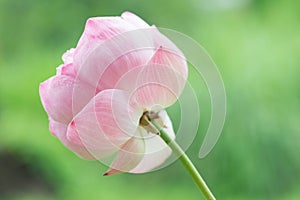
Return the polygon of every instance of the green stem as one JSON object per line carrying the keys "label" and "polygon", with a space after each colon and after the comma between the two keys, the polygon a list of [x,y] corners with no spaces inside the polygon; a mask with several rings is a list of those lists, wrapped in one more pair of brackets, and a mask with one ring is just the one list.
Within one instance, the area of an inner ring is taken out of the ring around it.
{"label": "green stem", "polygon": [[151,122],[159,131],[160,129],[160,134],[161,138],[165,141],[177,156],[179,156],[179,159],[191,176],[195,183],[198,187],[207,200],[215,200],[215,198],[203,179],[189,158],[181,148],[176,142],[176,141],[171,139],[167,133],[153,120]]}

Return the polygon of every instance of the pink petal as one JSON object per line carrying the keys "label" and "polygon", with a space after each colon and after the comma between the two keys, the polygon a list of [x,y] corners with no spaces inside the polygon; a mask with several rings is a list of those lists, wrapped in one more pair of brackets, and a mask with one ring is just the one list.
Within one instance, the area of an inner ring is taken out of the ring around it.
{"label": "pink petal", "polygon": [[[175,54],[173,60],[169,60],[173,57],[167,54],[170,52],[164,53],[160,49],[153,57],[148,64],[134,68],[128,71],[119,77],[118,81],[114,84],[114,88],[118,88],[126,90],[131,92],[131,100],[146,110],[153,110],[158,111],[173,104],[177,99],[180,95],[185,85],[186,79],[186,65],[183,65],[182,73],[170,62],[173,61],[177,64]],[[106,76],[101,80],[107,80],[110,76]],[[164,54],[170,57],[165,57],[164,60],[161,60]],[[179,61],[184,58],[179,57]],[[160,56],[155,56],[158,54]]]}
{"label": "pink petal", "polygon": [[[97,84],[97,91],[99,91],[110,88],[116,88],[116,86],[121,79],[128,73],[138,67],[144,66],[146,64],[152,53],[152,50],[151,50],[145,49],[147,50],[138,50],[124,54],[120,57],[119,57],[115,60],[109,65],[106,68],[103,72],[99,81]],[[127,87],[119,87],[122,88],[122,89]],[[121,51],[120,54],[122,54]],[[129,81],[132,82],[132,80]],[[113,56],[116,57],[118,56]]]}
{"label": "pink petal", "polygon": [[74,116],[82,110],[96,94],[96,88],[89,83],[81,79],[77,76],[74,81],[74,84],[72,98],[72,104],[73,116]]}
{"label": "pink petal", "polygon": [[[109,156],[116,152],[118,148],[116,145],[117,143],[116,139],[113,142],[106,137],[99,128],[96,117],[93,118],[93,113],[86,113],[76,117],[76,123],[74,119],[69,125],[67,129],[67,140],[71,143],[75,144],[84,148],[96,159],[104,158]],[[118,141],[121,145],[124,141]]]}
{"label": "pink petal", "polygon": [[138,28],[149,28],[149,25],[143,20],[136,15],[130,12],[126,11],[127,12],[122,13],[121,17],[126,21]]}
{"label": "pink petal", "polygon": [[104,17],[90,18],[87,22],[83,35],[79,41],[74,54],[74,64],[77,78],[87,83],[96,88],[98,92],[105,89],[112,89],[123,74],[136,67],[147,64],[147,63],[153,54],[153,49],[158,48],[153,46],[153,35],[151,31],[139,30],[143,23],[143,28],[153,29],[136,16],[130,13],[124,13],[124,16],[120,17]]}
{"label": "pink petal", "polygon": [[[172,151],[166,143],[162,140],[160,136],[152,134],[153,133],[146,133],[145,129],[140,128],[139,130],[145,139],[144,138],[145,144],[145,154],[143,158],[139,164],[133,169],[129,172],[134,173],[143,173],[148,172],[165,162],[166,159],[171,155]],[[173,139],[175,139],[175,135],[173,130],[172,123],[170,119],[165,110],[161,110],[163,111],[160,111],[159,115],[162,119],[165,126],[167,126],[166,127],[162,129]]]}
{"label": "pink petal", "polygon": [[153,39],[153,43],[152,45],[155,49],[155,56],[154,54],[149,62],[149,64],[160,64],[168,66],[172,68],[178,72],[184,78],[182,79],[187,79],[188,71],[187,62],[185,57],[181,50],[177,47],[175,43],[163,34],[165,32],[168,34],[172,33],[171,32],[164,29],[159,29],[154,25],[151,26],[151,31],[147,31],[147,34],[151,34],[151,36]]}
{"label": "pink petal", "polygon": [[133,95],[133,100],[144,107],[149,111],[155,105],[163,108],[167,107],[171,105],[177,100],[181,93],[185,85],[187,77],[187,65],[184,58],[179,55],[161,47],[160,47],[149,62],[143,69],[139,74],[137,78],[137,85]]}
{"label": "pink petal", "polygon": [[164,108],[169,106],[173,104],[177,100],[181,93],[184,87],[186,81],[186,77],[176,71],[173,67],[172,63],[168,64],[149,64],[142,69],[138,75],[136,79],[136,87],[133,92],[132,97],[132,101],[134,101],[138,104],[142,106],[147,110],[153,110],[153,106],[158,107]]}
{"label": "pink petal", "polygon": [[67,136],[70,141],[85,146],[96,158],[102,158],[106,156],[111,152],[115,151],[121,147],[136,131],[142,111],[131,105],[128,104],[128,95],[125,91],[110,89],[112,90],[105,90],[99,93],[85,106],[81,112],[76,115],[70,124],[68,129]]}
{"label": "pink petal", "polygon": [[88,57],[84,57],[85,61],[80,65],[76,62],[77,68],[77,79],[81,80],[87,83],[95,88],[96,92],[103,91],[101,90],[115,88],[116,85],[123,76],[127,73],[133,69],[141,66],[145,66],[152,56],[154,52],[153,49],[153,42],[151,36],[151,34],[145,35],[145,31],[136,31],[132,32],[128,32],[127,34],[120,35],[111,39],[104,41],[96,47],[89,53]]}
{"label": "pink petal", "polygon": [[88,19],[85,28],[84,32],[80,39],[76,48],[74,60],[75,59],[76,65],[81,66],[85,61],[85,60],[92,51],[104,41],[117,35],[125,32],[134,30],[138,28],[133,24],[128,22],[120,17],[97,17]]}
{"label": "pink petal", "polygon": [[150,60],[148,64],[157,64],[170,67],[170,68],[174,69],[177,73],[181,75],[183,80],[186,80],[188,72],[187,63],[184,56],[183,55],[178,49],[174,47],[171,49],[170,49],[166,47],[160,46],[155,53],[151,60]]}
{"label": "pink petal", "polygon": [[82,158],[90,160],[94,160],[95,158],[82,146],[77,145],[69,141],[66,137],[67,125],[57,122],[51,119],[50,120],[49,124],[50,132],[54,135],[69,149],[74,152],[79,156]]}
{"label": "pink petal", "polygon": [[72,114],[72,94],[74,81],[71,77],[62,75],[57,75],[59,76],[54,76],[40,84],[40,86],[39,90],[42,103],[47,113],[50,117],[56,121],[66,124],[68,124],[71,120],[73,115]]}
{"label": "pink petal", "polygon": [[103,176],[107,176],[129,171],[136,167],[143,158],[145,149],[145,145],[143,140],[132,137],[123,145],[119,151],[117,156],[111,165],[110,169]]}

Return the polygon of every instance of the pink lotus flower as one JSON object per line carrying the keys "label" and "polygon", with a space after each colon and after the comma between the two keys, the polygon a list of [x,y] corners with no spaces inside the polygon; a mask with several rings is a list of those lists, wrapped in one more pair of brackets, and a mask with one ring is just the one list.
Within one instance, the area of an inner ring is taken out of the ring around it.
{"label": "pink lotus flower", "polygon": [[84,159],[102,159],[112,156],[113,160],[109,170],[105,175],[110,175],[122,172],[139,173],[147,172],[163,163],[171,155],[171,150],[158,135],[158,130],[148,122],[153,120],[158,124],[173,138],[175,137],[171,121],[167,113],[164,109],[174,103],[183,90],[187,76],[187,65],[184,57],[180,51],[174,44],[158,31],[156,27],[150,26],[134,14],[126,12],[119,17],[98,17],[88,19],[83,33],[75,49],[71,49],[62,56],[64,63],[58,67],[56,75],[40,84],[40,94],[42,103],[49,117],[51,133],[55,136],[67,147]]}

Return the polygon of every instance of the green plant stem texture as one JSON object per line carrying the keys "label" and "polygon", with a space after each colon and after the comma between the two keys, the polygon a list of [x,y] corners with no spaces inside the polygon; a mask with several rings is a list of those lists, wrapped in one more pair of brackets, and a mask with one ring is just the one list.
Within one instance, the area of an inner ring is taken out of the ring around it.
{"label": "green plant stem texture", "polygon": [[160,136],[168,145],[177,156],[179,156],[179,159],[188,172],[191,176],[195,183],[198,187],[204,196],[207,200],[215,200],[215,198],[198,171],[189,158],[182,149],[176,142],[176,141],[171,139],[167,133],[157,124],[154,122],[152,122],[155,127],[160,131]]}

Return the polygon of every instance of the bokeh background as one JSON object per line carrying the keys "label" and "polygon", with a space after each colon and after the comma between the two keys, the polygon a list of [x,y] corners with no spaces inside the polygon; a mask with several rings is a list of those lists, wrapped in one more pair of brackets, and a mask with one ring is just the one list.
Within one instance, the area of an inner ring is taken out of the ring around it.
{"label": "bokeh background", "polygon": [[[162,27],[174,29],[190,36],[200,43],[210,54],[219,68],[224,80],[227,93],[227,118],[223,133],[215,149],[205,158],[201,160],[197,157],[201,142],[209,121],[209,98],[201,79],[190,72],[190,80],[198,94],[202,112],[199,132],[197,138],[187,152],[215,194],[220,199],[236,200],[263,199],[278,199],[296,200],[300,199],[300,77],[300,2],[296,0],[209,0],[153,0],[149,1],[131,0],[124,1],[98,0],[0,0],[0,199],[9,200],[60,200],[103,199],[107,200],[128,199],[142,199],[146,200],[161,199],[171,200],[194,199],[201,199],[200,193],[179,162],[159,171],[141,175],[126,174],[109,177],[101,177],[107,168],[96,161],[84,161],[68,150],[55,138],[49,133],[47,116],[41,105],[38,92],[39,83],[55,74],[55,69],[61,62],[61,56],[64,51],[75,46],[83,30],[86,19],[92,16],[119,15],[124,11],[129,10],[139,15],[149,23]],[[179,119],[176,108],[169,109],[176,128]]]}

